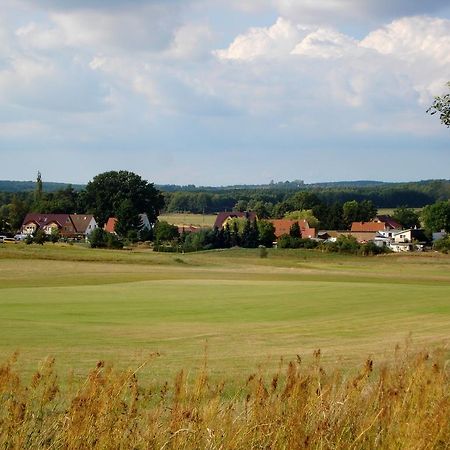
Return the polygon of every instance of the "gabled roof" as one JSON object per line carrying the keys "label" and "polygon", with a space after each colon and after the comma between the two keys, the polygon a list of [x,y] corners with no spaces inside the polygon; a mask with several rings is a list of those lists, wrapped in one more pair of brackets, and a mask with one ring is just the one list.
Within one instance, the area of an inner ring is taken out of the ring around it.
{"label": "gabled roof", "polygon": [[104,230],[110,233],[114,233],[115,231],[115,227],[118,220],[117,218],[111,217],[109,217],[107,222],[104,226]]}
{"label": "gabled roof", "polygon": [[275,229],[275,234],[276,238],[277,238],[284,234],[289,234],[291,228],[293,224],[297,222],[299,225],[303,236],[304,233],[306,237],[310,237],[308,231],[313,230],[313,234],[315,235],[315,229],[314,229],[310,229],[309,224],[305,219],[296,220],[292,219],[273,219],[268,221],[273,224]]}
{"label": "gabled roof", "polygon": [[23,221],[22,228],[28,223],[33,222],[37,224],[40,229],[53,222],[54,222],[61,226],[61,227],[66,226],[70,226],[74,227],[74,226],[69,214],[52,214],[32,213],[28,213]]}
{"label": "gabled roof", "polygon": [[220,212],[217,216],[214,225],[214,227],[218,228],[222,228],[224,224],[228,219],[241,218],[245,218],[251,221],[257,220],[257,216],[255,212],[240,212],[234,211],[232,212]]}
{"label": "gabled roof", "polygon": [[76,232],[79,233],[83,233],[83,235],[86,231],[88,226],[93,218],[94,218],[93,215],[73,214],[71,214],[70,217],[75,227]]}
{"label": "gabled roof", "polygon": [[389,227],[393,229],[401,229],[402,227],[400,223],[399,223],[389,215],[377,215],[375,219],[375,220],[385,224]]}
{"label": "gabled roof", "polygon": [[386,229],[386,227],[385,223],[381,222],[353,222],[351,227],[351,231],[354,232],[374,232],[381,231]]}

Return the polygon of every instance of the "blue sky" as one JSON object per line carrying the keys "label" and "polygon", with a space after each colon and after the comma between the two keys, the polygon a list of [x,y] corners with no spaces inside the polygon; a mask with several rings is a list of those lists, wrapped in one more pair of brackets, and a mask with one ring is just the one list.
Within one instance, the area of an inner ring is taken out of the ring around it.
{"label": "blue sky", "polygon": [[307,182],[366,179],[398,181],[449,177],[450,157],[449,130],[425,112],[435,95],[446,92],[446,83],[450,78],[450,8],[447,0],[412,1],[408,0],[102,0],[3,0],[0,16],[0,179],[29,180],[40,170],[45,180],[83,183],[105,170],[128,169],[155,183],[219,185],[301,179]]}

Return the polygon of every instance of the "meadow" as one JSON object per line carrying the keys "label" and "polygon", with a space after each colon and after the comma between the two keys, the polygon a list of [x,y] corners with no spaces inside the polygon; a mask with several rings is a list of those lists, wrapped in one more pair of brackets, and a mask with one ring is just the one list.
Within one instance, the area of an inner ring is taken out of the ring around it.
{"label": "meadow", "polygon": [[159,357],[143,370],[141,376],[157,380],[170,378],[181,368],[193,372],[203,365],[206,356],[210,375],[232,384],[241,382],[256,367],[269,371],[278,366],[280,359],[311,358],[313,351],[320,348],[325,364],[351,368],[369,355],[381,362],[391,359],[395,345],[409,339],[418,348],[448,347],[450,334],[450,257],[432,253],[418,255],[392,255],[365,257],[320,253],[315,251],[271,249],[267,258],[261,259],[257,249],[236,249],[185,254],[163,254],[144,249],[129,251],[95,250],[76,245],[66,246],[48,244],[43,246],[7,245],[0,246],[0,358],[5,358],[16,350],[19,354],[17,365],[25,376],[30,376],[40,361],[49,355],[56,358],[57,367],[63,377],[70,372],[81,380],[98,360],[104,360],[119,368],[139,367],[151,354],[158,353]]}
{"label": "meadow", "polygon": [[235,249],[185,254],[160,254],[140,247],[129,251],[95,250],[79,245],[0,245],[0,444],[1,448],[66,449],[261,449],[321,448],[326,449],[447,448],[450,441],[450,378],[449,374],[450,300],[450,256],[433,253],[369,257],[326,254],[317,251],[269,249],[268,258],[260,258],[258,249]]}

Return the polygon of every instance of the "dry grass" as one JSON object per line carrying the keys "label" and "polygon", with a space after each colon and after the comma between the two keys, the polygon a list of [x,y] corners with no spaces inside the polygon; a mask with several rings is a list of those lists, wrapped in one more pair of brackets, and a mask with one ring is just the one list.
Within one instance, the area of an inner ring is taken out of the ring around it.
{"label": "dry grass", "polygon": [[171,224],[179,226],[190,226],[211,227],[214,225],[216,218],[216,214],[204,214],[182,213],[172,213],[168,214],[162,214],[157,218],[161,221],[165,221]]}
{"label": "dry grass", "polygon": [[379,367],[369,359],[351,375],[338,369],[326,373],[321,362],[320,351],[316,351],[312,362],[306,366],[300,359],[287,365],[281,363],[278,371],[270,376],[259,373],[250,374],[245,385],[233,395],[226,394],[225,385],[210,382],[206,367],[195,377],[190,377],[182,370],[171,383],[144,385],[138,381],[138,371],[117,371],[100,361],[81,386],[67,383],[62,391],[51,359],[46,360],[27,384],[16,371],[14,356],[0,367],[0,447],[7,449],[45,448],[60,449],[124,449],[294,449],[309,448],[342,449],[402,448],[415,449],[442,449],[450,447],[450,385],[448,363],[441,352],[412,354],[406,349],[396,351],[396,357],[390,365]]}

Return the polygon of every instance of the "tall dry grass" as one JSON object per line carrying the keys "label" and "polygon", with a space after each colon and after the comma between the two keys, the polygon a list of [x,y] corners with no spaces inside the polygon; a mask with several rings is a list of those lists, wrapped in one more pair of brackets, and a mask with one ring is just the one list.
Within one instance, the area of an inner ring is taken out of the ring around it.
{"label": "tall dry grass", "polygon": [[211,384],[205,368],[192,380],[182,370],[172,382],[156,385],[140,383],[136,372],[117,371],[101,362],[90,373],[82,385],[66,383],[61,387],[51,358],[45,361],[29,383],[25,383],[15,369],[15,356],[0,366],[0,447],[4,449],[296,449],[311,448],[336,449],[450,449],[450,395],[449,368],[442,352],[411,354],[403,349],[391,364],[378,367],[369,359],[351,376],[337,368],[331,372],[325,371],[321,364],[320,351],[315,352],[312,363],[305,364],[298,358],[269,377],[256,373],[251,375],[244,386],[232,397],[224,391],[224,384]]}

